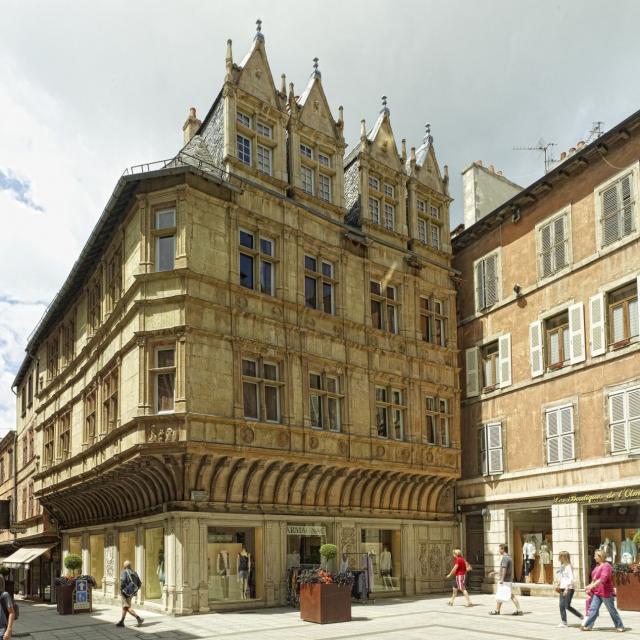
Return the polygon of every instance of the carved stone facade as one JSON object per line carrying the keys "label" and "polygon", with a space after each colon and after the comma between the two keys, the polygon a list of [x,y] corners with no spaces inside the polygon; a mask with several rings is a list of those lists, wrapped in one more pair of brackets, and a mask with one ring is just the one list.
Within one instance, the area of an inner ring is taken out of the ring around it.
{"label": "carved stone facade", "polygon": [[[288,566],[316,558],[319,542],[338,542],[358,566],[364,554],[393,553],[393,590],[409,594],[442,589],[442,575],[416,576],[417,536],[450,547],[456,538],[451,489],[460,472],[455,299],[449,237],[447,178],[439,170],[431,137],[416,151],[398,153],[386,105],[349,160],[364,214],[356,221],[345,205],[344,148],[342,109],[334,120],[316,67],[303,94],[297,97],[292,85],[275,88],[260,31],[243,63],[234,64],[229,42],[224,86],[202,124],[184,126],[195,134],[170,164],[122,178],[83,258],[32,337],[17,384],[39,375],[36,425],[41,464],[34,476],[37,496],[62,531],[64,551],[73,550],[81,533],[87,571],[104,570],[102,597],[116,597],[118,567],[129,558],[144,578],[140,603],[176,613],[200,612],[245,600],[270,605],[285,602]],[[50,357],[73,319],[74,345],[54,363]],[[251,557],[246,587],[239,591],[240,551],[243,545]],[[366,217],[370,199],[377,200],[381,217]],[[70,411],[69,446],[64,438]]]}

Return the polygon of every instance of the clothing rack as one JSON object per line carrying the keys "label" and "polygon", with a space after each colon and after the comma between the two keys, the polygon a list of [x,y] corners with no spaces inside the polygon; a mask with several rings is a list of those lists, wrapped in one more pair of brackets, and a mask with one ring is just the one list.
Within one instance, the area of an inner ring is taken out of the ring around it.
{"label": "clothing rack", "polygon": [[347,570],[354,575],[354,579],[351,595],[353,599],[362,602],[374,603],[375,599],[373,596],[373,563],[368,553],[360,552],[346,552],[339,554],[339,567],[343,562],[343,556],[347,556],[348,563]]}

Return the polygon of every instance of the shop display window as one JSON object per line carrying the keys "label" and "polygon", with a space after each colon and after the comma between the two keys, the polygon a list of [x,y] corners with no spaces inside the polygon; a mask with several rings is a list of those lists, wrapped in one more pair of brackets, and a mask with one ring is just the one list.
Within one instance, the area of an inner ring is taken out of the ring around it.
{"label": "shop display window", "polygon": [[287,526],[287,568],[308,565],[317,566],[321,564],[321,559],[319,550],[322,545],[332,540],[330,525],[319,523],[307,524],[309,523],[289,523]]}
{"label": "shop display window", "polygon": [[98,588],[101,588],[104,575],[104,535],[100,534],[90,535],[89,539],[90,561],[90,566],[89,573],[95,578]]}
{"label": "shop display window", "polygon": [[82,556],[82,536],[70,536],[69,540],[68,553],[77,555]]}
{"label": "shop display window", "polygon": [[519,582],[542,584],[552,584],[554,580],[553,556],[552,521],[551,508],[541,508],[522,511],[516,511],[510,512],[510,516],[513,535],[510,551],[514,564],[514,581]]}
{"label": "shop display window", "polygon": [[247,600],[261,597],[260,589],[261,579],[261,535],[259,530],[252,528],[220,527],[209,527],[207,551],[208,581],[209,600],[227,602]]}
{"label": "shop display window", "polygon": [[629,564],[640,561],[640,545],[633,541],[635,536],[640,530],[640,506],[636,503],[632,504],[604,505],[597,505],[589,506],[586,510],[588,536],[587,543],[588,562],[585,566],[593,568],[593,552],[597,549],[602,549],[605,553],[607,560],[613,564]]}
{"label": "shop display window", "polygon": [[360,550],[362,554],[366,554],[371,574],[373,577],[372,592],[401,591],[401,532],[397,530],[377,529],[362,529]]}
{"label": "shop display window", "polygon": [[117,575],[119,576],[123,564],[127,559],[131,564],[131,568],[136,571],[136,560],[135,556],[136,542],[136,532],[132,530],[130,531],[123,531],[119,532],[118,541],[119,565]]}
{"label": "shop display window", "polygon": [[145,600],[161,600],[165,579],[164,529],[161,527],[145,529],[145,575],[144,580]]}

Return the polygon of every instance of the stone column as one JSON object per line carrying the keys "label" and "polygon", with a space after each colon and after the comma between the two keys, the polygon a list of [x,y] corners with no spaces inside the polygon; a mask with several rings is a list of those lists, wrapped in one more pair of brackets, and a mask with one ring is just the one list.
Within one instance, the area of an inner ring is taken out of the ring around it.
{"label": "stone column", "polygon": [[401,548],[402,554],[401,577],[401,589],[405,595],[414,595],[416,591],[417,546],[414,525],[403,525],[401,529]]}
{"label": "stone column", "polygon": [[[494,507],[488,507],[488,512],[484,519],[484,540],[485,576],[491,571],[499,571],[500,557],[498,549],[498,545],[502,543],[508,544],[508,535],[505,509]],[[494,585],[493,578],[485,578],[484,586],[488,591],[493,591]]]}
{"label": "stone column", "polygon": [[585,565],[586,557],[585,532],[583,524],[583,511],[581,506],[577,504],[552,504],[551,512],[552,516],[552,537],[553,567],[559,566],[558,557],[560,551],[567,551],[570,555],[576,581],[576,588],[584,587],[585,580],[589,581],[588,569]]}
{"label": "stone column", "polygon": [[[206,523],[200,522],[198,530],[199,540],[199,549],[197,558],[199,562],[199,613],[205,613],[209,611],[209,597],[208,586],[209,572],[207,551],[208,543],[208,528]],[[195,560],[192,557],[192,562]]]}
{"label": "stone column", "polygon": [[146,597],[146,588],[145,551],[144,528],[139,524],[136,528],[136,543],[134,557],[133,559],[135,570],[138,574],[142,582],[142,586],[136,596],[136,600],[139,604],[143,604]]}

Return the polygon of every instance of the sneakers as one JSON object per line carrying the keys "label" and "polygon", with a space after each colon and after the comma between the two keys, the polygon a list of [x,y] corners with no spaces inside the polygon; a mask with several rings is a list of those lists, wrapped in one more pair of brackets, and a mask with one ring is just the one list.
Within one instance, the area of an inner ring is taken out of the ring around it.
{"label": "sneakers", "polygon": [[522,610],[518,610],[514,612],[513,611],[512,615],[517,616],[521,616],[523,615],[523,611]]}
{"label": "sneakers", "polygon": [[143,622],[144,624],[144,619],[142,617],[138,617],[137,620],[137,626],[142,626]]}
{"label": "sneakers", "polygon": [[123,620],[122,620],[115,624],[117,625],[114,626],[120,627],[124,627],[125,625]]}
{"label": "sneakers", "polygon": [[566,628],[568,626],[567,623],[563,622],[562,622],[557,625],[558,628]]}

